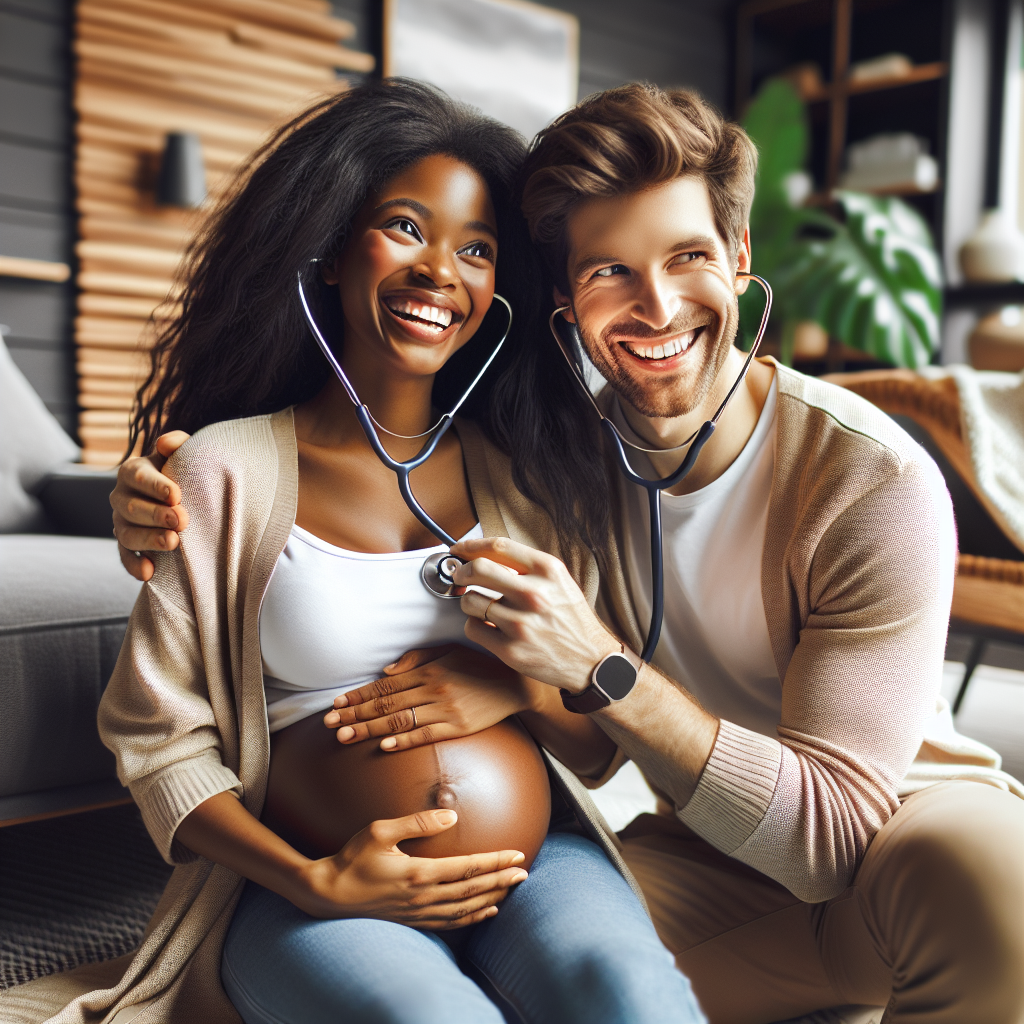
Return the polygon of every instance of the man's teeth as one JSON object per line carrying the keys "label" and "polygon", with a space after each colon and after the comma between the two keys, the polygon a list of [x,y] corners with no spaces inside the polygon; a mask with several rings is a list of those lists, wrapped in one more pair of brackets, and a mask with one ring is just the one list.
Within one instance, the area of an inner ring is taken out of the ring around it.
{"label": "man's teeth", "polygon": [[650,360],[660,360],[670,358],[688,349],[694,341],[699,329],[694,329],[683,334],[662,344],[650,346],[645,346],[635,343],[624,342],[626,349],[637,357]]}
{"label": "man's teeth", "polygon": [[443,329],[447,328],[452,323],[452,310],[445,308],[419,304],[409,301],[395,303],[388,303],[388,307],[393,312],[405,318],[413,318],[436,325]]}

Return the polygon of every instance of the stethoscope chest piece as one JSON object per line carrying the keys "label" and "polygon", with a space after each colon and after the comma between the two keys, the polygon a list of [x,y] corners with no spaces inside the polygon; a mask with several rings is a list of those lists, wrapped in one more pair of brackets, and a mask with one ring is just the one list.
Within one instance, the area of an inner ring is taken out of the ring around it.
{"label": "stethoscope chest piece", "polygon": [[453,574],[464,561],[446,551],[430,553],[424,561],[421,570],[421,577],[424,584],[431,593],[440,598],[456,600],[460,599],[461,595],[454,593],[456,585],[453,579]]}

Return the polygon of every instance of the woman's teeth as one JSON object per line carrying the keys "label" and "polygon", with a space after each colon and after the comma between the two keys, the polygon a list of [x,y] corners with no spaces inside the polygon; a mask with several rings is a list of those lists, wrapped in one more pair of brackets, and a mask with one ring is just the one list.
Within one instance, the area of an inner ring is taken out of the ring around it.
{"label": "woman's teeth", "polygon": [[395,303],[387,302],[388,308],[398,316],[404,319],[424,322],[440,330],[445,330],[451,324],[453,317],[452,310],[445,308],[419,304],[409,301]]}
{"label": "woman's teeth", "polygon": [[676,337],[662,344],[651,346],[643,346],[635,343],[623,342],[624,346],[630,353],[639,358],[650,360],[661,360],[669,358],[687,350],[692,344],[700,328],[696,328]]}

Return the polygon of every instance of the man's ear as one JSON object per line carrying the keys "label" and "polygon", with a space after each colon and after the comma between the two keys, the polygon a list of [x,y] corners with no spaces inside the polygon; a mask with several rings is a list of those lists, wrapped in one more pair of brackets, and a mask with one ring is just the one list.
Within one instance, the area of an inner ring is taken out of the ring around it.
{"label": "man's ear", "polygon": [[563,311],[562,316],[569,322],[576,323],[575,317],[571,306],[571,302],[570,298],[562,293],[557,286],[553,286],[553,297],[556,307],[569,307]]}
{"label": "man's ear", "polygon": [[338,265],[341,257],[337,256],[333,261],[322,261],[319,263],[322,278],[326,284],[334,286],[338,284],[340,277],[340,273]]}
{"label": "man's ear", "polygon": [[[751,266],[751,247],[749,224],[745,229],[737,254],[737,273],[749,273]],[[750,283],[748,278],[736,278],[736,294],[744,294]]]}

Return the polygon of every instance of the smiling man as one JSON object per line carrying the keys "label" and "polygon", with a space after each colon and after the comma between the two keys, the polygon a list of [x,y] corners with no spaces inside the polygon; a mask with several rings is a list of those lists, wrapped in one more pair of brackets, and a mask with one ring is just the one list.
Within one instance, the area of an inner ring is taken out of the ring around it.
{"label": "smiling man", "polygon": [[[625,481],[609,453],[607,472],[612,524],[597,618],[559,560],[503,538],[464,542],[453,550],[470,561],[455,578],[502,593],[500,601],[467,593],[468,635],[524,674],[561,688],[566,707],[590,714],[619,745],[620,756],[633,757],[662,796],[664,814],[640,816],[622,835],[627,861],[646,892],[656,923],[712,1022],[769,1022],[844,1003],[884,1007],[885,1022],[1024,1021],[1024,803],[1014,779],[981,766],[986,755],[954,732],[939,692],[956,554],[955,530],[947,490],[931,459],[884,415],[852,394],[765,360],[755,361],[689,476],[662,499],[665,564],[665,630],[650,665],[637,666],[651,614],[650,540],[645,491]],[[757,156],[748,138],[691,94],[631,86],[589,98],[540,135],[525,168],[524,211],[554,279],[560,316],[576,327],[588,356],[609,383],[597,403],[633,448],[632,467],[651,479],[678,467],[688,439],[713,415],[742,370],[743,356],[733,345],[751,252],[747,224]],[[554,442],[537,485],[574,471]],[[605,512],[591,504],[577,508],[583,536],[599,531]]]}
{"label": "smiling man", "polygon": [[[622,835],[626,860],[646,893],[656,924],[713,1022],[770,1022],[847,1004],[883,1007],[886,1024],[1017,1024],[1024,1019],[1024,790],[993,767],[993,753],[956,734],[939,694],[956,553],[953,513],[941,475],[921,449],[886,417],[852,394],[765,360],[756,360],[686,479],[664,496],[665,628],[650,664],[639,663],[653,607],[647,498],[602,447],[594,408],[550,365],[509,384],[547,396],[537,423],[527,423],[508,462],[494,454],[492,479],[512,479],[550,513],[562,538],[575,531],[575,578],[585,581],[602,569],[597,612],[560,559],[508,537],[465,541],[452,549],[467,560],[456,579],[500,593],[498,601],[472,591],[463,598],[467,635],[524,675],[561,689],[566,708],[589,715],[619,746],[596,786],[632,757],[661,795],[661,814],[640,816]],[[542,133],[524,169],[523,210],[551,274],[558,331],[575,331],[607,384],[596,403],[630,445],[633,468],[651,478],[675,471],[691,437],[717,410],[742,371],[744,356],[733,344],[751,256],[747,225],[757,156],[749,138],[692,94],[629,86],[590,97]],[[350,693],[327,718],[344,743],[384,736],[383,749],[400,749],[486,727],[510,712],[508,699],[487,705],[484,681],[468,686],[414,656],[388,668],[388,678]],[[510,536],[530,541],[535,507],[508,491],[494,498]],[[135,473],[151,495],[161,494],[150,466],[127,463],[113,503],[124,514]],[[118,536],[142,547],[148,533],[130,532],[121,516]],[[144,502],[139,519],[167,524]]]}

